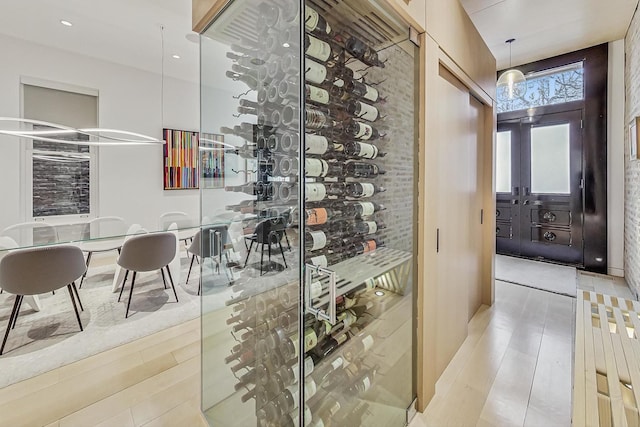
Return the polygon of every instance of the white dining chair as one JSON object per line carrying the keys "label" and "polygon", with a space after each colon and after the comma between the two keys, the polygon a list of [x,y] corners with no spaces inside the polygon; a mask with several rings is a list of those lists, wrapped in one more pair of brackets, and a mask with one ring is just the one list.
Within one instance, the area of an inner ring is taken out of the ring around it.
{"label": "white dining chair", "polygon": [[124,242],[127,232],[127,228],[126,224],[122,218],[113,216],[99,217],[92,220],[87,223],[83,236],[83,241],[77,245],[86,255],[86,265],[87,269],[80,281],[79,287],[82,288],[90,263],[93,254],[113,251],[117,250],[119,252]]}
{"label": "white dining chair", "polygon": [[56,229],[53,225],[40,221],[33,221],[16,224],[6,228],[0,232],[0,236],[10,237],[14,241],[21,247],[33,246],[49,244],[53,244],[58,242],[58,235]]}
{"label": "white dining chair", "polygon": [[184,242],[186,248],[188,244],[193,238],[199,229],[197,228],[198,222],[192,217],[184,212],[176,211],[174,212],[168,212],[160,215],[159,222],[159,229],[166,232],[171,224],[176,224],[178,231],[178,240]]}

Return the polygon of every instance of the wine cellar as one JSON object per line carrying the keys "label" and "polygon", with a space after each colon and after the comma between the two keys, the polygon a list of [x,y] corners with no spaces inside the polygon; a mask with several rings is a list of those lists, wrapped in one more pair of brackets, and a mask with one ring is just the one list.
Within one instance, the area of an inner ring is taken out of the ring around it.
{"label": "wine cellar", "polygon": [[[415,86],[417,48],[409,39],[409,26],[382,2],[295,0],[258,1],[236,0],[227,4],[203,35],[202,64],[203,93],[202,130],[225,135],[225,145],[205,148],[224,151],[226,180],[224,188],[202,190],[202,215],[215,225],[217,253],[228,272],[211,271],[202,263],[203,321],[203,410],[211,425],[240,426],[404,426],[415,395],[415,299],[416,203],[417,101]],[[219,241],[221,224],[227,232],[225,242]]]}

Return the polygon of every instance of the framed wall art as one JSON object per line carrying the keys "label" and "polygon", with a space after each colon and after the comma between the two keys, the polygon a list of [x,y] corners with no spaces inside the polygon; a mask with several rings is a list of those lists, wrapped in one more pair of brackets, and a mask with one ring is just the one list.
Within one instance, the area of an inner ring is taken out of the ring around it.
{"label": "framed wall art", "polygon": [[199,172],[198,168],[199,152],[199,136],[198,132],[170,129],[163,129],[163,138],[166,143],[163,150],[164,168],[164,190],[171,190],[194,189],[199,189]]}
{"label": "framed wall art", "polygon": [[205,133],[200,134],[201,149],[200,164],[200,175],[202,182],[202,188],[223,188],[225,180],[225,152],[224,135]]}

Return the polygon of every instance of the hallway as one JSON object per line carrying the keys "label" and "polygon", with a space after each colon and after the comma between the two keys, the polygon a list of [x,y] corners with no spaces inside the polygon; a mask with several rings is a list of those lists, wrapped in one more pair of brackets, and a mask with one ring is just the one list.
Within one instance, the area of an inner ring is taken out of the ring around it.
{"label": "hallway", "polygon": [[575,309],[575,299],[568,297],[508,283],[496,281],[496,301],[493,307],[482,307],[469,324],[469,335],[460,349],[437,383],[435,396],[425,412],[416,416],[410,427],[477,426],[533,426],[558,427],[571,425],[571,396]]}

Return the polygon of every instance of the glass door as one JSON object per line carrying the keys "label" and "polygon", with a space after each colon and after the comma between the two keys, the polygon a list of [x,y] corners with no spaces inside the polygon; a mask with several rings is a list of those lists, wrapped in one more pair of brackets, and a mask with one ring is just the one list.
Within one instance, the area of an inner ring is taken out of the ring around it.
{"label": "glass door", "polygon": [[298,1],[276,1],[237,0],[229,3],[201,37],[201,198],[202,220],[200,254],[195,258],[200,261],[202,296],[202,409],[211,426],[281,426],[298,425],[300,416],[301,362],[300,343],[300,275],[302,270],[299,232],[300,96],[300,6]]}
{"label": "glass door", "polygon": [[401,426],[407,423],[407,410],[414,398],[414,303],[416,178],[417,116],[416,77],[418,49],[408,38],[408,27],[381,1],[346,0],[333,5],[321,0],[307,0],[305,4],[305,58],[306,100],[304,185],[305,311],[305,356],[314,369],[310,377],[316,385],[314,392],[304,394],[306,412],[314,426],[332,425],[349,426]]}

